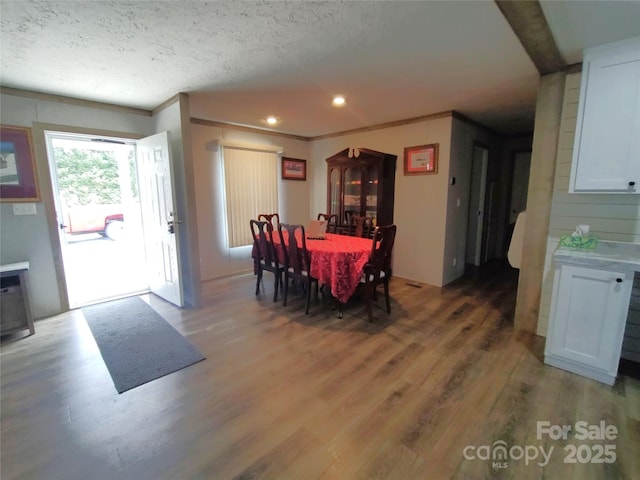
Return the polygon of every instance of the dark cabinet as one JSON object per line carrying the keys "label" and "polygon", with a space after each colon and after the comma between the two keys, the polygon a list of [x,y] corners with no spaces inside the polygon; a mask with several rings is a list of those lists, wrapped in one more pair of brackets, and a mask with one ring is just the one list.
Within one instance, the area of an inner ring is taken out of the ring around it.
{"label": "dark cabinet", "polygon": [[395,176],[395,171],[397,156],[362,148],[355,152],[348,148],[326,159],[328,167],[327,192],[328,205],[326,210],[333,214],[338,214],[339,224],[345,224],[349,213],[357,215],[372,217],[374,225],[388,225],[393,223]]}
{"label": "dark cabinet", "polygon": [[26,275],[29,268],[29,262],[20,262],[0,266],[0,334],[4,335],[18,330],[29,329],[32,336],[35,331],[29,300],[26,279]]}

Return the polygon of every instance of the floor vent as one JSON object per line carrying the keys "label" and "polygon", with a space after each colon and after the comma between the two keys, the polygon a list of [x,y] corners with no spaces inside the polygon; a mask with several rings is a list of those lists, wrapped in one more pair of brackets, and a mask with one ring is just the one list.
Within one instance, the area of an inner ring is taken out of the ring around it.
{"label": "floor vent", "polygon": [[416,288],[422,288],[422,286],[417,284],[407,282],[406,285]]}

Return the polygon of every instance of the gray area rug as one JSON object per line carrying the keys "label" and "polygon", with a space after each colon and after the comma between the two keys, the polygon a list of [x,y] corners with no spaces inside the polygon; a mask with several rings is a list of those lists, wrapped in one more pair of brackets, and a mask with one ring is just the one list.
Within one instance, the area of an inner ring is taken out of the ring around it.
{"label": "gray area rug", "polygon": [[131,297],[81,308],[91,330],[118,392],[121,393],[135,387],[184,368],[206,358],[175,329],[139,297]]}

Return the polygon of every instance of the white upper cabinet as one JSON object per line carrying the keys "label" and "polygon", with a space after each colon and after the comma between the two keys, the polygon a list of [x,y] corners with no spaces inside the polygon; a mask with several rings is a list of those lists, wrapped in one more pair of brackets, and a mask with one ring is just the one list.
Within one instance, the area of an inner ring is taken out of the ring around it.
{"label": "white upper cabinet", "polygon": [[640,37],[588,49],[584,53],[580,94],[569,191],[573,193],[640,193]]}

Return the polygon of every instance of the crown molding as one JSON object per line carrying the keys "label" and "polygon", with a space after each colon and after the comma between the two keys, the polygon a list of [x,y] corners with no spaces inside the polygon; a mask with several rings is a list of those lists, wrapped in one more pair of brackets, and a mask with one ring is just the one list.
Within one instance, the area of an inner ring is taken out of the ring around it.
{"label": "crown molding", "polygon": [[28,98],[66,104],[83,107],[107,110],[144,116],[152,116],[152,112],[148,110],[88,100],[52,94],[19,89],[1,86],[0,93],[3,94]]}
{"label": "crown molding", "polygon": [[234,124],[225,122],[209,120],[191,117],[191,124],[200,125],[213,127],[224,128],[247,132],[292,139],[307,142],[312,139],[309,137],[301,136],[268,130]]}

